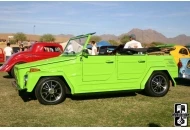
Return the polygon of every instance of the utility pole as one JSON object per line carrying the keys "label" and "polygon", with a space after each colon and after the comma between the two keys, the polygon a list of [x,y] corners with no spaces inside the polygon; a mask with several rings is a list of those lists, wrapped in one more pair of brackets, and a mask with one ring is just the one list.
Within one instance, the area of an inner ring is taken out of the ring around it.
{"label": "utility pole", "polygon": [[33,33],[35,36],[35,28],[36,26],[34,24],[33,29]]}

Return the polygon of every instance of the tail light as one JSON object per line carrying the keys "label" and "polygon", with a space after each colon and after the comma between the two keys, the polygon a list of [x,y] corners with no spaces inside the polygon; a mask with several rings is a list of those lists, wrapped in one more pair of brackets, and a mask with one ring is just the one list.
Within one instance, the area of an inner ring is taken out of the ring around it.
{"label": "tail light", "polygon": [[179,59],[178,66],[178,68],[181,68],[182,67],[182,63]]}

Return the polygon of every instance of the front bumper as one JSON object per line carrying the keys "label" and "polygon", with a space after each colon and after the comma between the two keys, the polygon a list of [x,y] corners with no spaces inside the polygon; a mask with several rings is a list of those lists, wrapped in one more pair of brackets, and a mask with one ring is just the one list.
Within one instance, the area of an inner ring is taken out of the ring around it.
{"label": "front bumper", "polygon": [[13,87],[17,90],[23,90],[21,89],[20,88],[16,81],[13,81],[12,83],[12,87]]}

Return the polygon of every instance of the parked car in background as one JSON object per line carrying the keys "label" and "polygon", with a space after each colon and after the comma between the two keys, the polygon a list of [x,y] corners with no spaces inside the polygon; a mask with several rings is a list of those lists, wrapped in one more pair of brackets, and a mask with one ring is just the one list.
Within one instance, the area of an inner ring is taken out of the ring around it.
{"label": "parked car in background", "polygon": [[20,51],[20,48],[18,47],[12,47],[13,51],[13,53],[16,53]]}
{"label": "parked car in background", "polygon": [[180,45],[159,45],[161,46],[156,46],[160,48],[160,50],[165,51],[165,52],[170,54],[174,57],[176,64],[178,64],[181,57],[182,58],[190,58],[190,53],[188,48],[184,46]]}
{"label": "parked car in background", "polygon": [[[27,92],[34,92],[36,97],[41,104],[49,105],[53,105],[58,104],[62,102],[66,99],[66,94],[75,94],[86,93],[118,91],[127,90],[140,91],[144,90],[150,96],[156,97],[160,97],[165,96],[168,92],[171,85],[175,86],[176,84],[174,78],[178,77],[178,69],[176,64],[172,56],[168,54],[162,55],[151,55],[147,54],[147,48],[123,49],[125,48],[114,48],[118,51],[111,51],[114,53],[107,54],[89,55],[86,47],[91,37],[95,33],[91,33],[82,35],[71,38],[67,44],[65,50],[59,57],[55,57],[50,59],[38,61],[17,65],[16,65],[14,70],[15,76],[15,81],[11,84],[19,90],[24,90]],[[75,51],[67,52],[68,48],[70,48],[72,42],[76,42],[81,47]],[[135,52],[130,54],[129,52]],[[122,50],[122,53],[119,51]],[[142,52],[144,53],[137,53]]]}
{"label": "parked car in background", "polygon": [[99,49],[99,53],[97,54],[102,55],[108,54],[106,55],[108,55],[112,53],[117,47],[118,46],[101,46]]}
{"label": "parked car in background", "polygon": [[189,50],[190,53],[190,45],[186,45],[185,47]]}
{"label": "parked car in background", "polygon": [[0,71],[7,72],[10,76],[14,77],[14,66],[17,64],[21,64],[35,61],[45,59],[59,56],[63,51],[63,49],[61,45],[57,43],[40,42],[33,44],[27,51],[23,51],[21,52],[15,53],[0,67]]}
{"label": "parked car in background", "polygon": [[0,48],[0,63],[3,64],[5,60],[5,56],[3,48]]}
{"label": "parked car in background", "polygon": [[180,60],[178,64],[179,72],[179,77],[178,75],[179,78],[190,79],[190,58],[180,58]]}
{"label": "parked car in background", "polygon": [[190,54],[188,49],[184,46],[180,45],[175,45],[173,50],[170,51],[170,53],[174,58],[177,64],[179,63],[179,59],[182,58],[190,58]]}

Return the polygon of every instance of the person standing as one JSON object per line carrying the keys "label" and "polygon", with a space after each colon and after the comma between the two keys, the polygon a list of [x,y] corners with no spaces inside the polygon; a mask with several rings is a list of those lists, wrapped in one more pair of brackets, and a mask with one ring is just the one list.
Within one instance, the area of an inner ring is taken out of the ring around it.
{"label": "person standing", "polygon": [[10,43],[7,43],[7,47],[4,48],[4,52],[6,57],[6,61],[10,58],[13,52],[12,48],[10,47]]}
{"label": "person standing", "polygon": [[136,37],[135,34],[132,34],[130,36],[129,35],[130,41],[125,44],[124,48],[142,48],[142,46],[140,42],[136,41]]}
{"label": "person standing", "polygon": [[97,51],[96,42],[95,41],[91,41],[92,47],[91,55],[97,55]]}
{"label": "person standing", "polygon": [[23,44],[20,44],[19,47],[19,52],[25,51],[24,50]]}

